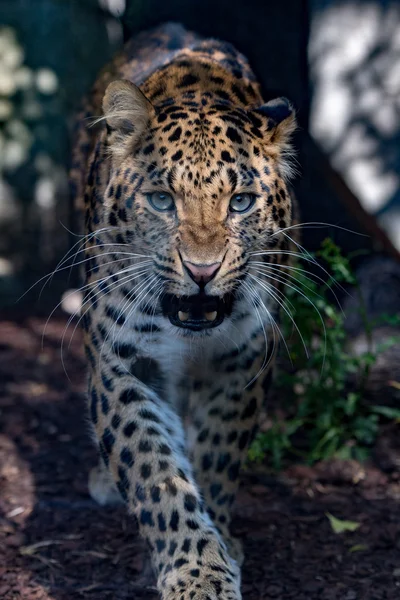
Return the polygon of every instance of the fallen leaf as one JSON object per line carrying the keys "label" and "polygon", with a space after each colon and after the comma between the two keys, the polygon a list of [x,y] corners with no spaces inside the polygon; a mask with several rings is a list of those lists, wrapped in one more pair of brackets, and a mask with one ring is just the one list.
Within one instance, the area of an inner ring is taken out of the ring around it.
{"label": "fallen leaf", "polygon": [[342,520],[337,518],[328,512],[325,513],[328,518],[332,528],[335,534],[339,534],[347,531],[354,532],[360,527],[360,523],[354,521]]}
{"label": "fallen leaf", "polygon": [[349,548],[349,552],[352,553],[363,551],[365,551],[369,549],[369,546],[365,544],[358,544],[354,545]]}
{"label": "fallen leaf", "polygon": [[21,555],[34,555],[38,549],[53,545],[63,544],[64,542],[61,540],[44,540],[39,542],[32,544],[28,546],[24,546],[20,547],[19,551]]}

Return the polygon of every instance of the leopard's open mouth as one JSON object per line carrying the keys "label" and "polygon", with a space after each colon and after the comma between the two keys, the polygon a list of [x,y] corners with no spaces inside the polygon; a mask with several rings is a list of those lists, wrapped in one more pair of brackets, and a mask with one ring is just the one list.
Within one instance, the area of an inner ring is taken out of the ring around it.
{"label": "leopard's open mouth", "polygon": [[211,296],[201,293],[197,295],[179,297],[171,294],[166,294],[162,299],[161,304],[164,316],[168,317],[171,323],[176,326],[194,331],[199,331],[216,327],[222,323],[225,317],[231,314],[234,300],[234,294],[227,294],[223,297]]}

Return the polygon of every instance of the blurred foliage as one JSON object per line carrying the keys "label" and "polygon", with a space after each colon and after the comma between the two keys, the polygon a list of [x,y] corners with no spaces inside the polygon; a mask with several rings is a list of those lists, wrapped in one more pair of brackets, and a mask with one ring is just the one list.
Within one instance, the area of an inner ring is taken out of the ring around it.
{"label": "blurred foliage", "polygon": [[[386,406],[373,406],[365,400],[365,389],[371,369],[380,354],[400,339],[394,337],[375,347],[372,342],[372,328],[379,323],[369,321],[357,281],[348,259],[342,255],[339,249],[329,237],[324,241],[320,250],[314,255],[307,254],[307,263],[321,261],[324,270],[331,275],[326,283],[316,282],[303,263],[299,264],[286,291],[286,310],[282,311],[282,335],[287,344],[293,368],[279,372],[276,383],[286,417],[275,416],[266,431],[259,433],[249,450],[249,460],[262,461],[267,455],[275,469],[281,468],[284,460],[297,457],[309,463],[333,457],[365,459],[377,436],[380,419],[400,419],[400,410]],[[350,354],[346,349],[345,317],[336,299],[334,286],[348,285],[359,294],[359,305],[368,344],[367,350],[359,355]],[[400,314],[388,316],[382,315],[381,323],[400,325]],[[294,331],[294,320],[299,329]]]}
{"label": "blurred foliage", "polygon": [[60,109],[60,101],[58,95],[58,80],[56,74],[49,68],[32,69],[25,64],[24,50],[12,28],[4,27],[0,29],[0,174],[11,180],[19,188],[18,180],[13,177],[23,167],[25,176],[28,163],[33,161],[34,168],[38,174],[51,162],[49,157],[44,158],[40,151],[50,135],[54,135],[54,131],[48,118],[52,115],[58,116]]}
{"label": "blurred foliage", "polygon": [[28,282],[51,264],[64,249],[67,243],[67,232],[59,232],[59,221],[68,222],[67,179],[66,157],[68,146],[66,142],[66,121],[63,117],[64,103],[57,75],[54,70],[46,66],[33,68],[26,56],[25,48],[18,38],[16,31],[13,27],[0,27],[0,306],[12,305],[20,295],[24,288],[23,277]]}
{"label": "blurred foliage", "polygon": [[[29,2],[15,2],[11,1],[0,7],[0,50],[0,308],[13,306],[26,288],[55,265],[68,248],[72,223],[72,208],[69,200],[68,175],[70,156],[70,136],[77,109],[99,70],[122,43],[122,26],[110,13],[107,6],[102,10],[97,0],[35,0],[35,7]],[[55,288],[47,294],[48,300],[64,291],[66,283],[60,278]],[[118,12],[123,6],[110,0],[109,4]]]}

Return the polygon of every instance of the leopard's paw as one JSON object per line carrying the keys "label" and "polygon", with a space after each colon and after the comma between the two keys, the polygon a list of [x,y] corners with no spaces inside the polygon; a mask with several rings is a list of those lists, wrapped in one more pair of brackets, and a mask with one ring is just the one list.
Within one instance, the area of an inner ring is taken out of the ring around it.
{"label": "leopard's paw", "polygon": [[194,563],[185,566],[185,568],[174,568],[164,577],[160,588],[162,592],[162,600],[241,600],[240,583],[240,572],[234,561],[227,562],[221,561],[220,563],[201,565]]}

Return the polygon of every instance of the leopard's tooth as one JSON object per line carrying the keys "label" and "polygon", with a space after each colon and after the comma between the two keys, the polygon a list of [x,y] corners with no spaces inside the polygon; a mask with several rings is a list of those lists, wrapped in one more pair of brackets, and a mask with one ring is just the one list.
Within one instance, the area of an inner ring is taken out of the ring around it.
{"label": "leopard's tooth", "polygon": [[210,321],[214,321],[216,319],[217,315],[217,311],[212,311],[210,312],[206,312],[205,315],[206,320]]}
{"label": "leopard's tooth", "polygon": [[178,313],[178,317],[180,321],[187,321],[189,318],[189,313],[187,312],[179,311]]}

